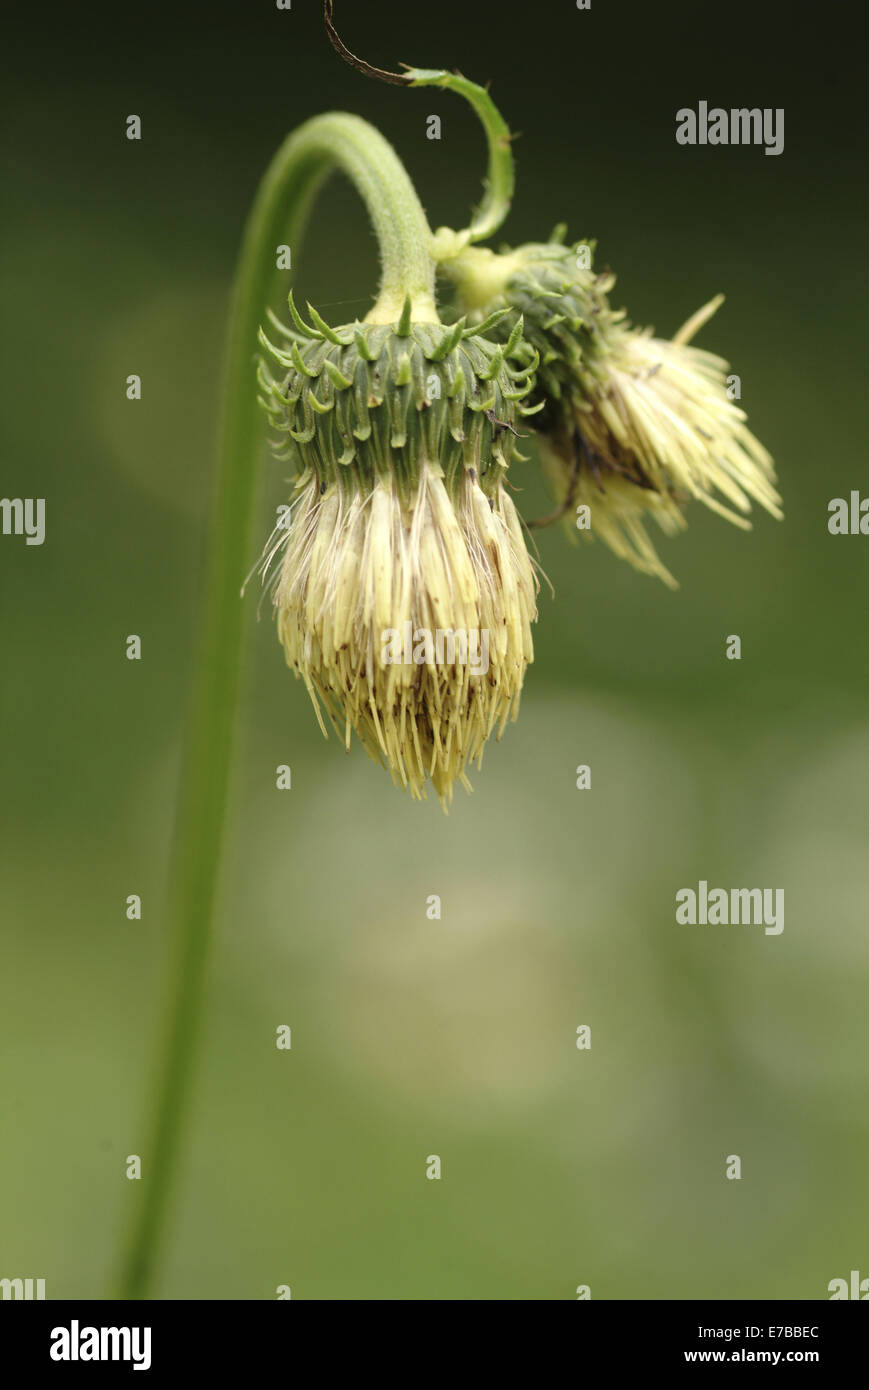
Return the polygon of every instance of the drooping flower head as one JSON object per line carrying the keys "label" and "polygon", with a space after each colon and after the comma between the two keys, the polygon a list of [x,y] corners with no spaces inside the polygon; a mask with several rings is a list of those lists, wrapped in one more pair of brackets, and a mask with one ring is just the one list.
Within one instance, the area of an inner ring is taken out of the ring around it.
{"label": "drooping flower head", "polygon": [[458,285],[463,309],[485,313],[507,305],[524,315],[524,339],[539,355],[538,385],[543,408],[536,422],[540,433],[542,462],[564,511],[585,505],[591,516],[590,531],[638,568],[674,583],[658,556],[645,526],[650,518],[670,535],[684,526],[685,503],[694,498],[743,528],[753,501],[780,517],[771,457],[747,428],[745,414],[727,394],[727,362],[688,343],[721,303],[720,296],[704,307],[669,342],[633,326],[608,301],[615,277],[591,270],[592,243],[567,246],[554,242],[526,245],[500,255],[472,247],[445,268]]}
{"label": "drooping flower head", "polygon": [[480,762],[486,740],[516,716],[526,667],[533,658],[531,626],[536,617],[537,581],[505,479],[516,450],[516,425],[533,384],[534,359],[519,367],[513,360],[522,332],[518,324],[500,345],[464,324],[412,323],[408,306],[398,324],[352,324],[333,330],[313,309],[309,326],[290,303],[293,320],[279,347],[260,335],[273,365],[260,364],[261,399],[279,439],[277,454],[295,464],[297,475],[289,519],[276,529],[264,558],[287,662],[309,689],[324,734],[322,708],[348,746],[354,729],[371,757],[388,766],[396,783],[423,797],[428,779],[445,804],[470,761]]}
{"label": "drooping flower head", "polygon": [[[332,329],[311,307],[308,325],[290,300],[291,326],[277,324],[280,346],[260,334],[268,356],[260,365],[261,399],[296,475],[292,506],[266,548],[262,569],[271,589],[286,659],[307,685],[325,733],[324,713],[348,745],[354,728],[370,755],[389,766],[395,781],[420,797],[430,779],[444,804],[472,760],[480,761],[486,740],[516,714],[525,671],[531,659],[537,584],[520,521],[506,487],[520,416],[535,414],[541,454],[559,503],[552,521],[576,508],[590,513],[591,531],[638,567],[673,583],[645,528],[651,517],[668,533],[683,527],[685,504],[694,497],[743,526],[754,501],[779,514],[771,458],[746,428],[744,413],[728,396],[724,361],[689,345],[692,335],[717,305],[713,300],[668,343],[632,326],[608,302],[614,277],[591,270],[591,245],[565,246],[558,236],[497,255],[481,246],[506,218],[515,191],[510,132],[487,91],[457,73],[412,67],[398,73],[374,67],[349,51],[335,31],[331,0],[324,3],[329,39],[351,66],[387,83],[454,90],[469,101],[486,131],[489,159],[484,196],[466,228],[432,231],[411,182],[392,148],[366,122],[336,113],[314,119],[286,142],[290,159],[297,157],[301,209],[333,164],[347,172],[368,206],[381,254],[380,295],[365,321]],[[453,280],[462,319],[448,327],[439,322],[434,274]],[[262,214],[283,226],[271,183],[262,196]]]}

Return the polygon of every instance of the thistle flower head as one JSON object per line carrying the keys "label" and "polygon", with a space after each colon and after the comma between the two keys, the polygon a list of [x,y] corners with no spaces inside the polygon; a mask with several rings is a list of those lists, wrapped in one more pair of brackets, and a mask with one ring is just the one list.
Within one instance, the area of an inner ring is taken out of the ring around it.
{"label": "thistle flower head", "polygon": [[743,528],[753,500],[780,517],[772,458],[746,427],[746,415],[727,395],[727,362],[688,343],[721,302],[720,296],[695,314],[671,342],[631,326],[608,302],[615,277],[591,270],[592,242],[566,246],[555,242],[527,245],[499,256],[475,248],[464,253],[450,269],[466,307],[483,311],[509,306],[523,314],[526,347],[539,355],[538,384],[544,406],[537,422],[542,435],[542,461],[564,510],[583,503],[591,509],[591,531],[638,568],[674,583],[658,556],[644,524],[651,518],[669,535],[685,526],[684,505],[694,498]]}
{"label": "thistle flower head", "polygon": [[294,327],[284,330],[281,347],[260,335],[273,366],[260,363],[261,399],[279,439],[277,455],[295,462],[297,476],[289,520],[273,534],[264,558],[286,659],[308,688],[325,733],[321,707],[348,746],[354,729],[371,757],[388,766],[396,783],[423,797],[428,778],[445,804],[471,761],[481,761],[485,741],[516,716],[526,666],[533,658],[531,624],[536,617],[536,578],[504,476],[516,450],[516,423],[533,383],[533,360],[523,367],[512,363],[522,329],[516,327],[501,345],[460,322],[452,326],[411,322],[409,305],[397,325],[353,324],[334,330],[312,311],[308,326],[291,306]]}

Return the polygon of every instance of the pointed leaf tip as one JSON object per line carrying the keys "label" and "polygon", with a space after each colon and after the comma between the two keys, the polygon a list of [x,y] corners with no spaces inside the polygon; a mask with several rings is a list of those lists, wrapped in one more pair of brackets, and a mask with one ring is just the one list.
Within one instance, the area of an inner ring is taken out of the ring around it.
{"label": "pointed leaf tip", "polygon": [[412,317],[412,305],[410,296],[406,295],[400,318],[396,330],[397,337],[405,337],[409,336]]}

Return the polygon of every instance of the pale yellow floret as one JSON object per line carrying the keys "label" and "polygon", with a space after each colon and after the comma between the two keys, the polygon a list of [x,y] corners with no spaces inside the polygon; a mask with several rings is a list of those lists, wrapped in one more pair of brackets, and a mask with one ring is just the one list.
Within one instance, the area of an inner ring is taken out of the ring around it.
{"label": "pale yellow floret", "polygon": [[[772,458],[747,427],[745,413],[727,396],[727,362],[714,354],[688,345],[689,340],[720,304],[720,296],[695,314],[671,342],[655,338],[649,332],[620,326],[611,337],[595,387],[574,398],[576,426],[598,466],[597,478],[586,468],[572,479],[572,458],[544,443],[543,461],[558,496],[591,508],[590,531],[636,567],[675,587],[675,582],[660,560],[643,523],[653,518],[668,535],[684,528],[683,505],[693,498],[745,530],[753,501],[778,518],[782,517]],[[645,486],[626,475],[641,473]]]}
{"label": "pale yellow floret", "polygon": [[[490,499],[469,470],[447,486],[437,463],[423,461],[416,493],[404,501],[396,479],[379,479],[367,487],[349,474],[321,494],[314,476],[300,483],[283,544],[280,574],[274,590],[278,630],[289,663],[306,683],[323,727],[321,704],[347,744],[353,728],[372,757],[388,766],[396,783],[420,798],[429,779],[445,805],[457,779],[468,785],[465,770],[470,762],[480,763],[486,739],[516,717],[525,670],[533,655],[531,624],[536,620],[537,581],[514,505],[500,482]],[[417,630],[488,634],[488,669],[481,674],[455,650],[452,661],[404,662],[384,659],[384,635],[389,629],[403,633],[407,622]]]}

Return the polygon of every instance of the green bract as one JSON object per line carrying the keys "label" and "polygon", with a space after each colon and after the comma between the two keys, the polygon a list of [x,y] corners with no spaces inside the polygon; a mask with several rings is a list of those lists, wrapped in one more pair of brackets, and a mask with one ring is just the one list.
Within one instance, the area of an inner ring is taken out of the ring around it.
{"label": "green bract", "polygon": [[[537,356],[522,340],[522,323],[503,309],[478,328],[468,328],[464,318],[451,326],[411,321],[409,300],[402,320],[392,325],[357,323],[333,329],[312,309],[310,326],[301,319],[290,296],[292,328],[273,322],[283,335],[283,346],[275,345],[262,330],[259,338],[269,356],[260,363],[261,401],[279,438],[275,453],[325,482],[342,478],[350,468],[366,481],[389,475],[407,490],[417,487],[421,460],[437,461],[449,487],[459,470],[474,470],[484,491],[491,494],[500,475],[518,455],[516,422],[540,407],[523,404],[534,388]],[[485,335],[508,316],[512,323],[500,343]]]}
{"label": "green bract", "polygon": [[[780,516],[771,457],[746,427],[745,415],[729,394],[726,362],[688,343],[721,303],[720,295],[695,314],[671,340],[656,338],[649,329],[634,328],[608,300],[616,278],[608,271],[596,276],[591,265],[594,243],[580,242],[568,247],[555,240],[497,253],[469,246],[441,267],[457,286],[461,309],[482,315],[508,307],[523,316],[525,349],[538,355],[539,432],[541,459],[560,508],[548,520],[563,516],[588,538],[596,536],[638,568],[674,585],[645,528],[652,519],[669,535],[685,527],[685,505],[694,498],[743,528],[753,501]],[[493,332],[506,331],[501,320]]]}
{"label": "green bract", "polygon": [[588,395],[603,379],[600,357],[605,356],[610,328],[624,319],[624,311],[613,311],[607,296],[616,280],[610,272],[598,275],[589,267],[595,243],[582,242],[570,247],[554,242],[532,243],[498,254],[483,248],[471,248],[444,267],[459,289],[461,309],[489,314],[494,308],[511,309],[523,316],[525,341],[539,356],[537,376],[542,409],[536,428],[543,432],[560,418],[559,404],[565,398]]}

